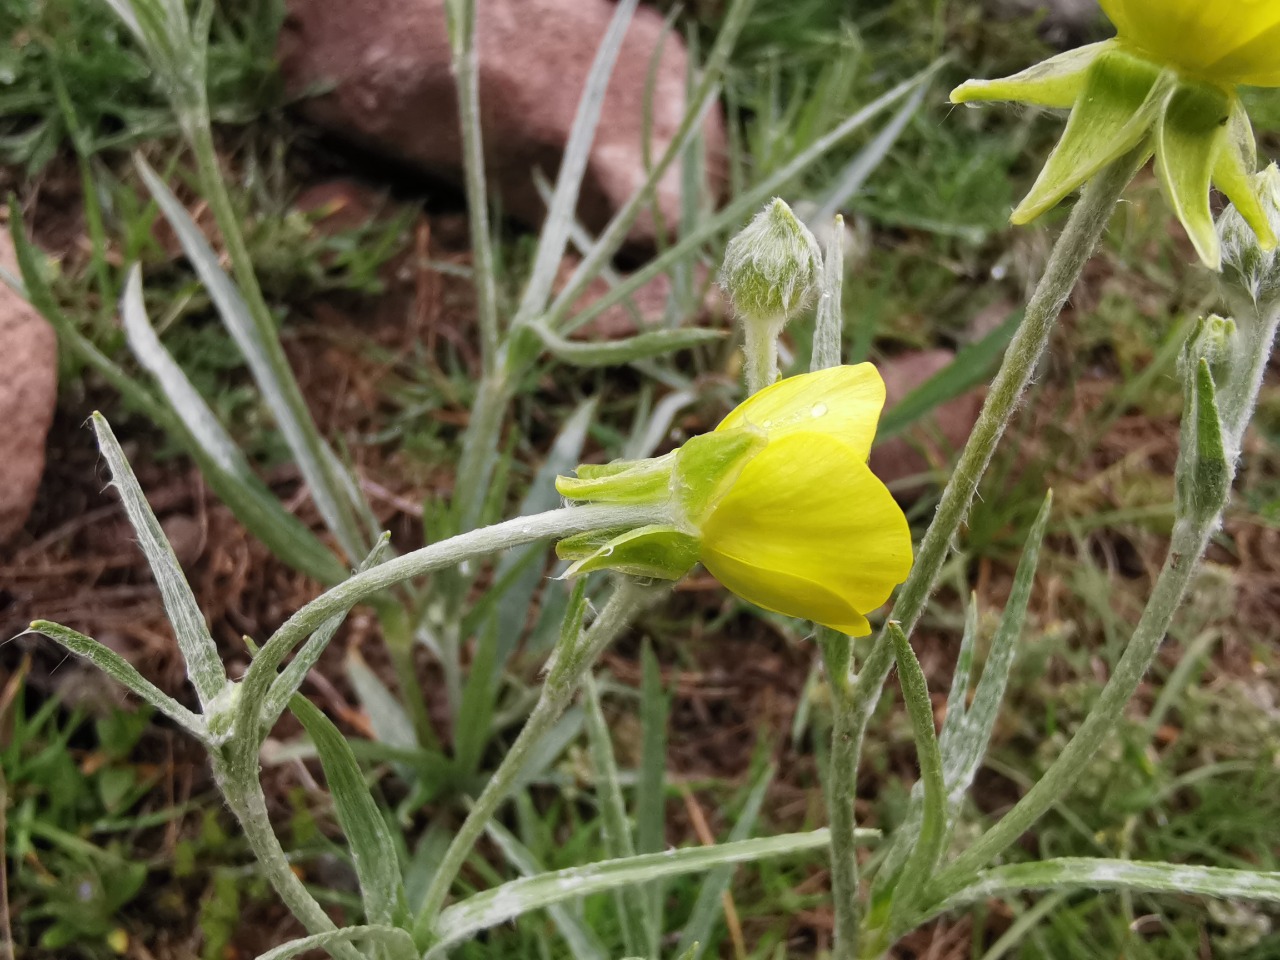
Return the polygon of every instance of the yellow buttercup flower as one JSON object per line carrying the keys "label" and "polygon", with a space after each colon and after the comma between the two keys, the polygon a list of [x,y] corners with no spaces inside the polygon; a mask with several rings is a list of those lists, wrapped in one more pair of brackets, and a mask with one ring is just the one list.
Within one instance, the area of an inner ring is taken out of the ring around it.
{"label": "yellow buttercup flower", "polygon": [[1280,86],[1280,0],[1100,0],[1104,10],[1117,29],[1119,40],[1158,62],[1170,64],[1197,78],[1226,85]]}
{"label": "yellow buttercup flower", "polygon": [[1012,77],[991,81],[970,80],[952,92],[953,103],[1001,99],[1072,111],[1062,138],[1032,189],[1012,214],[1014,223],[1026,223],[1052,207],[1110,163],[1143,145],[1155,156],[1155,169],[1166,194],[1204,263],[1218,270],[1222,255],[1210,204],[1210,186],[1217,186],[1237,208],[1265,248],[1274,247],[1277,238],[1263,210],[1253,177],[1258,167],[1253,130],[1236,91],[1239,85],[1280,86],[1280,0],[1102,0],[1103,8],[1117,28],[1117,38],[1054,57]]}
{"label": "yellow buttercup flower", "polygon": [[882,605],[909,571],[912,559],[910,529],[900,508],[866,464],[884,400],[884,383],[872,364],[863,364],[833,368],[782,380],[752,396],[729,414],[710,435],[698,436],[667,457],[578,469],[579,478],[558,478],[557,489],[570,500],[629,503],[670,501],[672,523],[574,537],[559,544],[559,555],[576,560],[569,575],[607,567],[636,575],[678,579],[699,561],[732,592],[768,610],[810,620],[858,637],[871,632],[865,614]]}

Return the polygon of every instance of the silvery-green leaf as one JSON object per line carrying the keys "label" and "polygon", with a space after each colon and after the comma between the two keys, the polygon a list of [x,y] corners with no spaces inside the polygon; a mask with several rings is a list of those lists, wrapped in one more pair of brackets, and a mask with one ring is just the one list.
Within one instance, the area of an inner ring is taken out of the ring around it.
{"label": "silvery-green leaf", "polygon": [[584,341],[567,339],[543,326],[533,326],[549,352],[562,361],[580,367],[592,367],[620,365],[664,355],[704,344],[723,340],[725,335],[723,331],[695,328],[657,329],[616,340]]}
{"label": "silvery-green leaf", "polygon": [[149,704],[201,740],[206,739],[207,733],[203,718],[187,709],[147,680],[127,661],[114,651],[95,640],[59,624],[38,619],[30,625],[30,631],[48,637],[72,653],[87,660]]}
{"label": "silvery-green leaf", "polygon": [[121,303],[121,315],[129,346],[141,364],[156,380],[189,435],[190,445],[198,448],[201,471],[243,524],[277,556],[294,568],[327,583],[335,583],[346,575],[341,563],[298,518],[287,510],[250,468],[244,456],[182,370],[161,343],[146,314],[139,268],[133,267],[129,273]]}
{"label": "silvery-green leaf", "polygon": [[1061,858],[1044,861],[1001,866],[981,872],[970,885],[929,910],[930,917],[976,902],[1039,890],[1077,889],[1086,890],[1122,890],[1169,894],[1180,897],[1189,895],[1280,903],[1280,873],[1114,859]]}
{"label": "silvery-green leaf", "polygon": [[1050,515],[1052,496],[1049,492],[1031,529],[1015,574],[1014,582],[970,706],[959,725],[946,730],[941,744],[949,802],[953,814],[969,788],[987,748],[1003,698],[1023,627],[1038,562],[1040,548]]}
{"label": "silvery-green leaf", "polygon": [[326,523],[350,557],[366,554],[346,495],[330,472],[330,460],[322,450],[326,445],[308,416],[296,382],[285,371],[289,370],[274,331],[262,332],[234,283],[221,268],[217,256],[185,208],[140,155],[135,160],[139,172],[205,286],[223,322],[241,352],[306,481],[308,489]]}
{"label": "silvery-green leaf", "polygon": [[[815,831],[637,856],[623,860],[607,861],[512,881],[468,898],[447,908],[437,919],[434,930],[439,940],[427,956],[440,957],[449,946],[480,931],[506,922],[525,913],[564,901],[652,880],[707,870],[721,865],[748,862],[772,857],[797,854],[826,847],[829,842],[829,832],[824,828]],[[861,840],[871,841],[879,837],[878,831],[858,831]]]}
{"label": "silvery-green leaf", "polygon": [[408,919],[407,905],[395,845],[386,821],[378,809],[346,739],[328,718],[304,697],[295,694],[289,702],[290,709],[302,724],[315,745],[343,833],[347,839],[355,866],[367,919],[373,925],[402,926]]}
{"label": "silvery-green leaf", "polygon": [[289,960],[307,952],[336,945],[362,941],[381,945],[389,949],[394,960],[411,960],[417,956],[411,936],[405,931],[385,926],[356,926],[329,931],[294,940],[259,955],[256,960]]}
{"label": "silvery-green leaf", "polygon": [[92,420],[102,454],[107,463],[131,524],[161,592],[166,611],[185,661],[188,675],[203,707],[207,709],[228,683],[225,670],[201,612],[172,549],[147,501],[127,460],[106,419],[95,411]]}

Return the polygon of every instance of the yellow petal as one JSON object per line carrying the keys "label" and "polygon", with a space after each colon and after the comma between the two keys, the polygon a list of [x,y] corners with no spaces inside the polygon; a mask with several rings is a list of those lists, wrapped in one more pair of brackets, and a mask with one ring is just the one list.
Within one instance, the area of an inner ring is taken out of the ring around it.
{"label": "yellow petal", "polygon": [[764,575],[754,566],[723,555],[704,556],[704,566],[731,592],[767,610],[815,622],[851,636],[867,636],[871,631],[869,622],[845,600],[818,584],[784,572],[772,571]]}
{"label": "yellow petal", "polygon": [[861,452],[829,436],[811,432],[793,432],[769,443],[748,465],[702,526],[702,560],[709,570],[737,594],[768,609],[837,626],[856,622],[839,612],[846,607],[862,615],[884,603],[910,570],[912,551],[909,526],[898,504],[862,460]]}
{"label": "yellow petal", "polygon": [[716,430],[727,430],[745,426],[753,426],[766,432],[772,442],[798,432],[818,432],[837,438],[865,460],[869,454],[885,398],[885,387],[879,373],[871,363],[844,365],[784,379],[756,393],[741,404],[722,421]]}
{"label": "yellow petal", "polygon": [[1103,9],[1115,25],[1122,40],[1155,59],[1206,79],[1224,83],[1249,83],[1270,85],[1267,79],[1277,74],[1274,41],[1267,36],[1280,25],[1280,0],[1103,0]]}

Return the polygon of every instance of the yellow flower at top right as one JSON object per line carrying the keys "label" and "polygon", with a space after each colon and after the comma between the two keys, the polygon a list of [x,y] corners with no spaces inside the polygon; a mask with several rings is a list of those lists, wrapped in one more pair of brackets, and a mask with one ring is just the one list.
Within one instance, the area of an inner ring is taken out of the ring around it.
{"label": "yellow flower at top right", "polygon": [[1210,196],[1212,186],[1226,195],[1256,234],[1263,249],[1273,249],[1278,241],[1254,182],[1257,160],[1253,130],[1236,88],[1243,85],[1280,87],[1280,0],[1101,0],[1102,7],[1117,29],[1117,37],[1061,54],[1007,78],[969,80],[952,91],[952,102],[1011,101],[1071,112],[1063,135],[1031,189],[1011,214],[1013,223],[1027,223],[1052,208],[1105,167],[1134,152],[1155,158],[1155,171],[1174,212],[1186,230],[1201,260],[1214,270],[1221,267],[1221,249]]}
{"label": "yellow flower at top right", "polygon": [[1172,65],[1191,75],[1210,82],[1227,85],[1280,86],[1280,0],[1100,0],[1104,11],[1117,29],[1119,40],[1152,60]]}

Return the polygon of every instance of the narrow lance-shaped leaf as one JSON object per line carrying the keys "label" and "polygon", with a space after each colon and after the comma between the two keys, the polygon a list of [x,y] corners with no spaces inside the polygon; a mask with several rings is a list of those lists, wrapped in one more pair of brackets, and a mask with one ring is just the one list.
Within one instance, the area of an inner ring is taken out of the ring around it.
{"label": "narrow lance-shaped leaf", "polygon": [[395,960],[409,960],[417,956],[412,939],[406,931],[386,926],[354,926],[316,934],[295,940],[258,955],[257,960],[289,960],[308,952],[341,944],[364,942],[379,944],[390,949]]}
{"label": "narrow lance-shaped leaf", "polygon": [[[438,942],[427,956],[432,958],[442,956],[449,946],[480,931],[506,922],[525,913],[564,901],[656,879],[707,870],[720,865],[755,861],[771,857],[797,854],[825,847],[829,842],[829,832],[824,829],[706,847],[697,847],[597,863],[513,881],[465,899],[442,912],[435,925]],[[879,838],[879,832],[862,830],[858,832],[860,840],[869,842]]]}
{"label": "narrow lance-shaped leaf", "polygon": [[560,266],[573,223],[573,218],[604,101],[623,42],[637,6],[637,0],[623,0],[616,5],[613,16],[598,47],[581,95],[560,166],[555,189],[538,243],[534,264],[517,312],[517,322],[522,322],[544,311]]}
{"label": "narrow lance-shaped leaf", "polygon": [[844,217],[836,216],[833,221],[826,223],[827,234],[824,243],[824,257],[813,339],[811,369],[815,371],[841,365],[843,351],[843,311],[842,298],[844,274],[843,244],[844,238]]}
{"label": "narrow lance-shaped leaf", "polygon": [[188,212],[141,156],[134,160],[143,179],[173,229],[186,254],[209,293],[226,328],[238,346],[301,471],[319,511],[345,551],[352,557],[366,554],[346,496],[330,473],[328,458],[321,452],[326,445],[307,415],[292,374],[282,376],[277,368],[286,365],[279,344],[259,329],[238,289],[219,264],[218,258]]}
{"label": "narrow lance-shaped leaf", "polygon": [[295,695],[290,701],[290,709],[303,725],[315,745],[334,803],[340,826],[349,843],[359,882],[367,919],[374,925],[401,926],[408,920],[408,910],[395,845],[386,821],[379,811],[347,741],[330,720],[303,696]]}
{"label": "narrow lance-shaped leaf", "polygon": [[165,608],[184,658],[189,678],[205,711],[227,685],[226,673],[204,619],[174,553],[146,499],[128,462],[106,419],[96,411],[92,418],[101,451],[107,462],[129,518],[161,592]]}
{"label": "narrow lance-shaped leaf", "polygon": [[1114,859],[1062,858],[998,867],[980,873],[973,883],[929,910],[928,915],[933,916],[976,902],[1013,895],[1020,896],[1027,891],[1064,889],[1117,890],[1170,894],[1176,896],[1197,895],[1216,898],[1280,903],[1280,873]]}
{"label": "narrow lance-shaped leaf", "polygon": [[550,353],[562,361],[579,367],[591,367],[619,365],[660,356],[724,339],[723,331],[695,328],[667,329],[655,330],[616,340],[600,341],[578,341],[565,338],[536,323],[533,327]]}
{"label": "narrow lance-shaped leaf", "polygon": [[239,519],[281,559],[294,568],[330,584],[344,577],[342,564],[297,517],[287,510],[250,468],[244,456],[182,370],[161,343],[150,322],[145,309],[140,271],[136,266],[130,270],[121,302],[121,313],[129,346],[141,364],[156,380],[189,436],[190,445],[197,448],[201,470]]}
{"label": "narrow lance-shaped leaf", "polygon": [[896,886],[894,902],[890,911],[891,924],[911,908],[939,861],[947,835],[946,791],[942,760],[934,726],[933,712],[925,675],[900,625],[891,621],[887,628],[894,647],[900,684],[913,730],[923,790],[920,828]]}
{"label": "narrow lance-shaped leaf", "polygon": [[[261,735],[265,737],[301,686],[310,670],[314,667],[348,614],[343,613],[329,619],[309,637],[290,662],[270,683],[269,689],[261,698],[262,707],[258,712]],[[390,533],[383,533],[368,556],[357,569],[357,573],[363,572],[377,565],[383,558],[390,543]],[[256,696],[246,683],[242,696],[242,705],[248,717],[254,713],[253,700]]]}
{"label": "narrow lance-shaped leaf", "polygon": [[953,811],[959,805],[972,782],[982,758],[985,754],[1005,691],[1025,619],[1038,562],[1040,548],[1050,515],[1053,497],[1051,491],[1046,497],[1030,532],[1015,574],[1014,583],[975,692],[972,704],[958,728],[949,731],[941,744],[949,802]]}
{"label": "narrow lance-shaped leaf", "polygon": [[90,662],[163,714],[203,741],[207,736],[204,720],[170,697],[145,678],[127,661],[114,651],[95,640],[59,624],[38,619],[30,625],[30,631],[53,640],[72,653]]}

